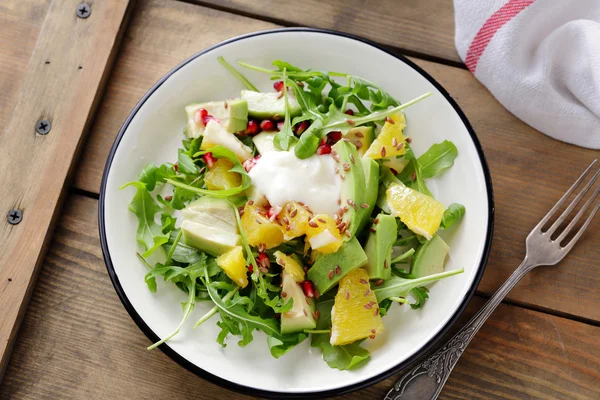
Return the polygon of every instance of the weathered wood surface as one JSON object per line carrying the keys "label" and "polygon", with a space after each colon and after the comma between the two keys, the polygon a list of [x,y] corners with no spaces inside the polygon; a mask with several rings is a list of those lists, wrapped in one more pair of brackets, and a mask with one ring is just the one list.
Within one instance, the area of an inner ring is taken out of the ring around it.
{"label": "weathered wood surface", "polygon": [[[83,136],[93,115],[118,44],[129,4],[129,0],[113,0],[95,4],[92,15],[85,20],[75,16],[78,0],[54,0],[49,8],[14,102],[14,106],[0,136],[0,148],[4,154],[0,158],[0,187],[5,190],[0,199],[0,296],[0,377],[8,362],[10,351],[36,279],[38,267],[43,259],[53,228],[53,223],[60,209],[62,195],[68,186],[69,173],[78,154]],[[14,208],[23,211],[23,221],[17,225],[8,224],[6,215]],[[49,120],[53,129],[46,135],[37,134],[35,128],[38,120]]]}
{"label": "weathered wood surface", "polygon": [[[490,262],[479,290],[489,296],[523,260],[525,237],[592,159],[599,156],[600,152],[580,148],[550,139],[523,123],[503,108],[467,70],[421,60],[413,59],[443,85],[458,102],[470,120],[482,143],[490,165],[496,197],[496,226]],[[123,122],[135,104],[158,79],[179,62],[201,49],[230,37],[255,30],[274,28],[272,24],[184,3],[155,0],[141,3],[130,26],[85,150],[75,182],[75,187],[98,194],[103,169],[111,146]],[[600,274],[600,246],[594,245],[599,241],[597,232],[595,238],[589,234],[582,239],[573,253],[558,267],[541,268],[532,272],[509,294],[509,299],[525,304],[600,322]],[[600,229],[600,217],[589,228],[590,234]]]}
{"label": "weathered wood surface", "polygon": [[[180,367],[159,351],[149,351],[145,349],[149,342],[126,313],[112,287],[103,260],[98,238],[97,200],[73,194],[68,200],[44,265],[18,338],[13,357],[0,390],[1,399],[48,398],[73,399],[201,399],[247,398],[206,382]],[[600,397],[600,328],[561,318],[508,305],[501,305],[475,338],[457,365],[442,394],[441,399],[523,399],[528,398],[551,399],[591,399]],[[347,399],[380,399],[393,383],[391,378],[372,387],[343,397]],[[476,298],[468,308],[463,322],[482,305],[482,299]]]}
{"label": "weathered wood surface", "polygon": [[427,57],[434,57],[458,63],[461,62],[454,45],[454,15],[452,1],[446,0],[422,0],[414,1],[380,0],[302,0],[301,2],[272,0],[189,0],[194,3],[213,6],[223,10],[281,23],[287,26],[305,26],[336,30],[364,37],[385,45],[395,47],[411,53],[418,53]]}

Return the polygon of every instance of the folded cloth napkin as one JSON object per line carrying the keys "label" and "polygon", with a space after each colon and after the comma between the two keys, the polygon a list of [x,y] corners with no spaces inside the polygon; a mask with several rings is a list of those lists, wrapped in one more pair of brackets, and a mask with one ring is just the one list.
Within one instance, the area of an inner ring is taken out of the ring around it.
{"label": "folded cloth napkin", "polygon": [[594,149],[600,149],[600,0],[454,0],[456,29],[455,42],[458,53],[469,69],[509,111],[538,130],[559,140]]}

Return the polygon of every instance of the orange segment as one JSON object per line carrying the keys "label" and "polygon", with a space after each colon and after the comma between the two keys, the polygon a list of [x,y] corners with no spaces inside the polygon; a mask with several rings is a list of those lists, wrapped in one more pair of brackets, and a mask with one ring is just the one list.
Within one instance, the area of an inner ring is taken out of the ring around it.
{"label": "orange segment", "polygon": [[294,201],[286,203],[278,217],[284,228],[284,240],[290,240],[305,234],[308,227],[308,223],[311,216],[310,212],[300,204]]}
{"label": "orange segment", "polygon": [[332,326],[330,344],[338,346],[348,344],[369,337],[374,338],[374,336],[383,330],[382,318],[379,314],[378,302],[374,293],[370,288],[368,272],[361,268],[357,268],[349,273],[340,280],[339,287],[331,314],[332,318]]}
{"label": "orange segment", "polygon": [[280,251],[276,251],[274,254],[277,264],[281,266],[286,272],[293,276],[294,280],[297,282],[302,282],[305,278],[305,273],[302,265],[298,262],[292,257],[285,254]]}
{"label": "orange segment", "polygon": [[241,218],[242,227],[247,238],[248,244],[256,247],[263,243],[268,248],[276,247],[284,241],[282,227],[268,218],[264,209],[255,205],[245,205],[243,214]]}
{"label": "orange segment", "polygon": [[223,269],[227,276],[239,286],[243,288],[247,286],[248,282],[247,275],[248,270],[241,246],[237,246],[216,258],[217,265]]}
{"label": "orange segment", "polygon": [[424,236],[429,241],[438,229],[444,213],[445,207],[442,203],[429,196],[400,184],[393,184],[388,187],[386,194],[387,203],[393,216],[398,216],[403,223],[412,231],[417,234]]}
{"label": "orange segment", "polygon": [[366,152],[364,156],[374,159],[378,159],[394,157],[402,155],[406,152],[405,144],[406,140],[402,132],[406,125],[404,114],[401,113],[391,114],[389,118],[394,122],[392,123],[386,121],[379,134]]}
{"label": "orange segment", "polygon": [[343,240],[334,218],[326,214],[317,214],[309,221],[306,231],[306,238],[312,249],[324,253],[332,253],[338,250],[343,245]]}
{"label": "orange segment", "polygon": [[228,159],[221,158],[216,161],[214,166],[206,173],[204,179],[207,189],[212,190],[223,190],[237,187],[241,185],[241,175],[235,172],[230,172],[230,169],[234,167],[234,164]]}

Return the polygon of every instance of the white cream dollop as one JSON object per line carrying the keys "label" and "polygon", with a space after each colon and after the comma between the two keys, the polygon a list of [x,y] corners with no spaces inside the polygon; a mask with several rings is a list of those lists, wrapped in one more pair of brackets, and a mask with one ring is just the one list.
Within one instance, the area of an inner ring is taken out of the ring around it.
{"label": "white cream dollop", "polygon": [[336,165],[331,155],[315,155],[303,160],[296,157],[293,151],[272,151],[264,153],[250,171],[249,175],[256,190],[264,195],[272,206],[282,206],[289,201],[297,201],[302,202],[306,205],[315,213],[323,213],[332,215],[338,211],[341,186],[341,179],[335,171]]}

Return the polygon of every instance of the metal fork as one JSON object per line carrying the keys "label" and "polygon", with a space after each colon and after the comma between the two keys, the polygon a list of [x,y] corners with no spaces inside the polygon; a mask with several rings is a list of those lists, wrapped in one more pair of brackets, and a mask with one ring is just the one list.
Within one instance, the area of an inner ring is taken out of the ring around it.
{"label": "metal fork", "polygon": [[437,399],[451,372],[471,340],[492,313],[512,288],[530,271],[539,265],[554,265],[562,260],[580,238],[600,208],[600,201],[598,201],[580,229],[574,235],[565,246],[560,246],[598,196],[600,190],[600,186],[597,188],[558,237],[553,240],[552,236],[590,189],[600,174],[599,169],[547,231],[541,230],[565,203],[569,197],[583,181],[598,160],[594,160],[584,172],[548,213],[535,227],[528,236],[526,240],[526,256],[521,264],[475,316],[455,335],[438,350],[400,378],[386,396],[384,400],[415,399]]}

